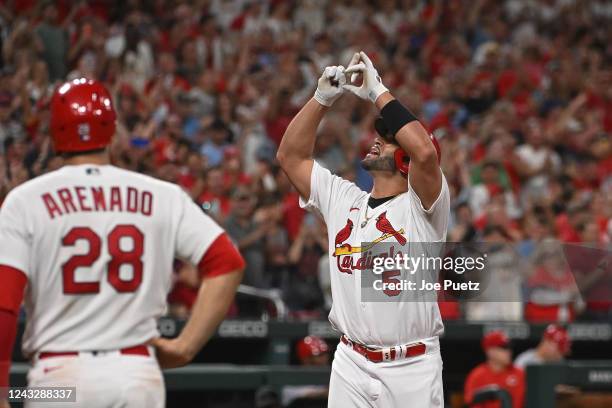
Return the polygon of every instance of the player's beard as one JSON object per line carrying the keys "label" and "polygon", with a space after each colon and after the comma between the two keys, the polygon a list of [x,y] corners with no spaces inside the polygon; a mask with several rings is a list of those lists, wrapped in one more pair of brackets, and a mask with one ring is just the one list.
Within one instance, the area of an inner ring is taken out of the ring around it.
{"label": "player's beard", "polygon": [[364,158],[361,162],[361,167],[367,171],[388,171],[392,172],[396,170],[396,166],[395,163],[394,158],[390,157],[378,157],[374,158]]}

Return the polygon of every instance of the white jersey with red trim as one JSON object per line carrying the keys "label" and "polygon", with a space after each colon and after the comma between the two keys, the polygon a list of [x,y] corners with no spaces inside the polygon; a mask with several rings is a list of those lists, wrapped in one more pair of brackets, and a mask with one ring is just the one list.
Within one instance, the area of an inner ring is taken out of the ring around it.
{"label": "white jersey with red trim", "polygon": [[333,326],[354,341],[374,347],[395,346],[440,335],[444,330],[437,302],[412,301],[402,302],[390,298],[388,302],[363,302],[361,298],[361,272],[363,265],[361,246],[362,242],[383,242],[390,245],[396,243],[400,245],[409,242],[445,242],[450,211],[450,200],[447,182],[443,174],[441,192],[431,207],[426,211],[412,188],[373,209],[368,206],[369,195],[350,182],[334,175],[315,162],[313,166],[311,178],[311,195],[307,203],[301,200],[300,206],[315,209],[324,217],[328,230],[331,283],[333,303],[329,318]]}
{"label": "white jersey with red trim", "polygon": [[28,278],[25,301],[27,315],[23,346],[26,356],[39,351],[96,350],[112,350],[141,344],[158,335],[155,319],[165,312],[167,294],[171,286],[174,257],[197,264],[214,241],[223,233],[222,229],[195,204],[178,186],[109,165],[86,165],[64,167],[29,181],[11,191],[0,210],[0,263],[22,270]]}

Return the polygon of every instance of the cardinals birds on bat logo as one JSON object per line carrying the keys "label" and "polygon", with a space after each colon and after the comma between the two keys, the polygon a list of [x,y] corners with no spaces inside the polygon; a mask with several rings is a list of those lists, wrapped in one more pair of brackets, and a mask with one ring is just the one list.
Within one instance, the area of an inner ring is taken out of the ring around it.
{"label": "cardinals birds on bat logo", "polygon": [[390,222],[386,217],[386,211],[379,215],[376,219],[376,228],[385,234],[389,234],[393,236],[397,240],[399,244],[404,245],[407,241],[405,237],[392,226]]}
{"label": "cardinals birds on bat logo", "polygon": [[[345,226],[340,229],[336,235],[334,243],[335,247],[333,255],[337,259],[338,270],[343,273],[352,274],[354,270],[363,270],[367,268],[372,258],[368,251],[378,243],[393,237],[401,245],[406,244],[407,240],[403,235],[404,229],[396,230],[386,217],[386,211],[376,218],[376,222],[375,226],[378,231],[383,232],[381,236],[368,243],[362,247],[352,247],[347,241],[353,232],[354,224],[351,219],[347,219]],[[366,254],[355,261],[352,255],[357,253]],[[390,250],[393,251],[393,246]]]}

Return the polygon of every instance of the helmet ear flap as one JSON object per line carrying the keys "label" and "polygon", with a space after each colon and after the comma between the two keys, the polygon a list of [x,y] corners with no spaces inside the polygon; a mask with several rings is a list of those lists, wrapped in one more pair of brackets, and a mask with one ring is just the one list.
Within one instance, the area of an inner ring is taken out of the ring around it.
{"label": "helmet ear flap", "polygon": [[[409,166],[410,158],[406,152],[400,147],[394,152],[394,159],[396,167],[404,177],[408,177],[407,176],[409,170]],[[441,150],[438,142],[433,135],[430,134],[430,137],[434,146],[436,150],[438,161],[438,165],[441,160]]]}
{"label": "helmet ear flap", "polygon": [[409,169],[409,160],[410,162],[409,156],[405,153],[403,149],[399,148],[395,150],[394,157],[396,167],[404,177],[406,177],[408,173]]}

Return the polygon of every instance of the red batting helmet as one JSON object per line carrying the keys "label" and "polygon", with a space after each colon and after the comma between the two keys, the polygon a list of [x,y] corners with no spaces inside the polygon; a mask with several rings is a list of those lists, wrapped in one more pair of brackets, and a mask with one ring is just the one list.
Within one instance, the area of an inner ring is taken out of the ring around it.
{"label": "red batting helmet", "polygon": [[550,340],[554,342],[558,345],[559,349],[564,355],[569,353],[571,348],[571,340],[569,336],[567,331],[562,327],[554,324],[550,324],[546,329],[543,335],[543,338]]}
{"label": "red batting helmet", "polygon": [[316,336],[311,335],[305,337],[297,343],[297,354],[300,361],[303,362],[307,358],[312,356],[316,356],[320,355],[329,351],[329,347],[325,341],[321,338]]}
{"label": "red batting helmet", "polygon": [[55,151],[60,152],[79,152],[99,149],[103,148],[109,144],[116,128],[116,114],[108,91],[100,82],[84,78],[80,78],[65,83],[56,90],[51,101],[51,112],[50,129]]}
{"label": "red batting helmet", "polygon": [[[408,173],[409,169],[409,165],[410,159],[406,152],[401,147],[395,151],[394,159],[396,167],[402,175],[406,177]],[[380,136],[387,141],[397,144],[393,136],[388,130],[381,116],[375,120],[374,125],[375,129]],[[430,134],[430,137],[434,146],[435,147],[439,163],[441,159],[441,150],[439,144],[433,135]]]}

